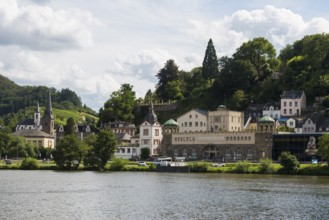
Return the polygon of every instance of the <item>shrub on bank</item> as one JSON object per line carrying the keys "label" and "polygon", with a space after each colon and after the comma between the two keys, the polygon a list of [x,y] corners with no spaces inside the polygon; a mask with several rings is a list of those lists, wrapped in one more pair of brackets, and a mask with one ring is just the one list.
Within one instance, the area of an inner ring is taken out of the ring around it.
{"label": "shrub on bank", "polygon": [[127,161],[123,159],[118,158],[116,159],[115,159],[111,162],[110,166],[110,170],[113,171],[123,171],[125,167],[125,166],[127,163]]}
{"label": "shrub on bank", "polygon": [[26,158],[25,158],[22,162],[20,166],[21,169],[28,170],[34,170],[39,168],[37,160],[33,158],[29,157],[28,157]]}
{"label": "shrub on bank", "polygon": [[209,167],[208,163],[204,162],[191,162],[193,163],[189,163],[188,165],[190,168],[190,172],[206,172],[208,169],[208,165]]}
{"label": "shrub on bank", "polygon": [[279,155],[279,160],[282,167],[279,171],[279,173],[292,174],[296,174],[298,171],[299,166],[300,168],[300,164],[297,159],[295,155],[293,155],[289,152],[282,152],[280,156]]}
{"label": "shrub on bank", "polygon": [[274,167],[272,163],[272,160],[267,158],[265,159],[261,159],[260,161],[259,168],[258,172],[264,174],[270,174],[274,173]]}
{"label": "shrub on bank", "polygon": [[327,165],[317,164],[311,164],[307,166],[303,166],[298,170],[298,174],[305,175],[323,176],[328,176],[329,174],[329,170]]}
{"label": "shrub on bank", "polygon": [[156,167],[154,163],[153,162],[149,164],[148,170],[151,171],[155,171],[156,169]]}
{"label": "shrub on bank", "polygon": [[252,164],[250,163],[252,162],[245,160],[241,160],[243,161],[238,161],[235,168],[235,172],[240,173],[249,173],[251,172],[251,168],[250,170]]}

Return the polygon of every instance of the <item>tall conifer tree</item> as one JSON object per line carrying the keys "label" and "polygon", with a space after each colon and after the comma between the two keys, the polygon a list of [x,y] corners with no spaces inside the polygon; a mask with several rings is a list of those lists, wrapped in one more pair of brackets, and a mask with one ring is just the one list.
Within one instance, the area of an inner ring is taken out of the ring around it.
{"label": "tall conifer tree", "polygon": [[211,38],[208,43],[203,62],[202,67],[202,74],[204,78],[210,81],[215,78],[218,77],[219,73],[218,65],[218,61],[216,53],[213,43]]}

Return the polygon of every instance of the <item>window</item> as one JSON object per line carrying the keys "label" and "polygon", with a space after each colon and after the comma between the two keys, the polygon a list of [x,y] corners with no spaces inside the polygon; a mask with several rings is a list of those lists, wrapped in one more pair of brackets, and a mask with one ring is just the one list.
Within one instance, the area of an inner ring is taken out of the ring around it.
{"label": "window", "polygon": [[148,136],[149,134],[149,130],[147,129],[143,129],[143,134],[144,136]]}
{"label": "window", "polygon": [[189,115],[189,118],[192,118],[192,115]]}
{"label": "window", "polygon": [[187,122],[183,123],[185,124],[185,127],[187,127]]}
{"label": "window", "polygon": [[133,148],[132,150],[132,154],[133,152],[135,155],[136,151],[136,148]]}
{"label": "window", "polygon": [[155,136],[159,136],[159,129],[155,129]]}
{"label": "window", "polygon": [[189,122],[189,127],[192,127],[192,122]]}
{"label": "window", "polygon": [[232,123],[234,120],[232,115],[231,120]]}
{"label": "window", "polygon": [[196,120],[198,117],[197,113],[195,116]]}
{"label": "window", "polygon": [[287,112],[285,108],[284,110],[284,114],[288,113]]}
{"label": "window", "polygon": [[183,149],[183,156],[185,156],[186,158],[187,154],[187,150],[185,149]]}
{"label": "window", "polygon": [[286,107],[286,102],[283,102],[284,107]]}
{"label": "window", "polygon": [[125,153],[125,148],[120,149],[122,150],[122,153]]}
{"label": "window", "polygon": [[298,103],[299,102],[295,101],[295,107],[298,107]]}
{"label": "window", "polygon": [[193,148],[192,151],[192,156],[196,156],[196,149]]}
{"label": "window", "polygon": [[198,122],[195,122],[195,127],[198,127]]}
{"label": "window", "polygon": [[127,148],[127,153],[130,153],[131,152],[131,148]]}
{"label": "window", "polygon": [[292,121],[288,124],[291,126],[293,126],[293,122]]}
{"label": "window", "polygon": [[292,109],[289,109],[289,114],[292,114]]}
{"label": "window", "polygon": [[289,107],[292,107],[292,102],[290,100],[289,105]]}

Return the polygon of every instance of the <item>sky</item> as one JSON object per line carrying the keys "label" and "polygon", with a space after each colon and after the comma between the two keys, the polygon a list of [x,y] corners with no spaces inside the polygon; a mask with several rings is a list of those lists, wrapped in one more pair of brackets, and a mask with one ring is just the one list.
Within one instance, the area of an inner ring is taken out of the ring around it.
{"label": "sky", "polygon": [[156,75],[169,59],[173,59],[181,70],[189,71],[193,68],[201,66],[208,41],[212,38],[218,57],[231,56],[241,44],[257,37],[264,37],[271,42],[276,49],[278,55],[281,49],[306,35],[329,32],[329,4],[327,0],[278,0],[274,1],[258,0],[103,0],[0,0],[0,73],[19,85],[42,86],[54,87],[58,90],[68,88],[75,92],[88,107],[98,111],[110,97],[111,93],[118,90],[124,82],[132,85],[137,97],[143,97],[150,88],[153,92],[158,81]]}

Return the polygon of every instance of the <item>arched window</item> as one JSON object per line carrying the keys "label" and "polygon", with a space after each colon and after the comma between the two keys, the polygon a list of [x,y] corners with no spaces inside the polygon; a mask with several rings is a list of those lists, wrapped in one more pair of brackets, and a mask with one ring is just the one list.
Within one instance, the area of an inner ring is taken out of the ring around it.
{"label": "arched window", "polygon": [[186,158],[187,154],[187,150],[185,149],[183,149],[183,156],[185,156]]}

